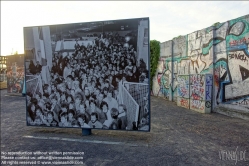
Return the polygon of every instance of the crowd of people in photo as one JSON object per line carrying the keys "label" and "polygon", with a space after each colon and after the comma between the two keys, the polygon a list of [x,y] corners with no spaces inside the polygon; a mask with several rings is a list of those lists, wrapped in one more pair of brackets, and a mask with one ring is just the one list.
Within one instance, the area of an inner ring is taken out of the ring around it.
{"label": "crowd of people in photo", "polygon": [[[74,52],[71,54],[67,52],[53,52],[52,67],[50,70],[50,79],[49,83],[43,83],[41,92],[37,91],[33,94],[27,91],[27,123],[30,125],[49,126],[70,127],[90,128],[109,129],[134,130],[143,130],[144,126],[148,126],[149,122],[149,113],[146,114],[138,125],[134,122],[128,125],[127,112],[127,106],[121,103],[119,96],[119,85],[125,82],[149,83],[147,66],[143,59],[138,59],[136,53],[136,49],[133,44],[129,42],[125,36],[120,36],[119,33],[103,33],[94,40],[92,45],[89,44],[86,46],[77,39],[74,48]],[[39,75],[41,72],[41,66],[38,61],[36,66],[32,61],[28,67],[29,73]],[[128,128],[129,125],[133,127]]]}

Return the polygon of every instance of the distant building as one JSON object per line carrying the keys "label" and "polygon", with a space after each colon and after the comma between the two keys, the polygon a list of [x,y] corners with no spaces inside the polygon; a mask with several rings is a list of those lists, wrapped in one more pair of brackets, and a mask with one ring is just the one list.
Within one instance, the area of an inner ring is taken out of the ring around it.
{"label": "distant building", "polygon": [[1,82],[6,81],[7,81],[6,72],[7,68],[6,70],[7,56],[0,56],[0,80]]}
{"label": "distant building", "polygon": [[7,60],[7,56],[0,56],[0,69],[5,69],[6,67]]}

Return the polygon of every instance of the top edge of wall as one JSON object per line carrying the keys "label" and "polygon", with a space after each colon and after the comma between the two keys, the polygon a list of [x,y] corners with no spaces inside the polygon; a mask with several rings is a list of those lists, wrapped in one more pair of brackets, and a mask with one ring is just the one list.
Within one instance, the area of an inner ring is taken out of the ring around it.
{"label": "top edge of wall", "polygon": [[208,31],[206,30],[211,31],[216,30],[219,25],[220,25],[230,21],[238,20],[242,19],[246,19],[248,18],[249,20],[249,14],[242,16],[232,19],[226,21],[218,24],[218,25],[214,26],[216,25],[212,25],[208,27],[198,30],[195,31],[187,34],[185,35],[181,35],[170,40],[168,40],[160,43],[170,42],[174,42],[172,41],[179,40],[180,38],[187,37],[189,35],[200,32],[201,31]]}

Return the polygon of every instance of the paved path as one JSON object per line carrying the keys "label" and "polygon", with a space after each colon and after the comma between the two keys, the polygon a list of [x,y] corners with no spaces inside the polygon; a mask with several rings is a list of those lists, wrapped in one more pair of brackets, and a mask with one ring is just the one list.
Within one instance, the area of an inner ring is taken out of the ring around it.
{"label": "paved path", "polygon": [[[82,136],[82,131],[78,129],[43,128],[41,127],[27,127],[25,122],[25,98],[17,96],[8,96],[5,90],[1,90],[1,152],[15,152],[22,151],[33,152],[37,151],[46,152],[50,152],[54,151],[61,152],[84,152],[83,165],[102,165],[150,165],[187,165],[191,166],[210,165],[240,165],[242,166],[249,165],[249,122],[244,120],[229,117],[215,113],[209,114],[202,114],[183,108],[175,106],[176,104],[165,100],[161,98],[151,97],[151,132],[137,132],[92,130],[92,135],[88,136]],[[237,161],[231,159],[228,152],[236,152],[234,158],[237,157]]]}

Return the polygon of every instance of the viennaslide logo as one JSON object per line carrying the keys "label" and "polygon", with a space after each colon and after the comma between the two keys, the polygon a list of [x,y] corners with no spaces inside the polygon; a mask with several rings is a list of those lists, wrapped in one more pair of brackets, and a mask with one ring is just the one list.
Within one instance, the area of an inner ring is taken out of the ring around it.
{"label": "viennaslide logo", "polygon": [[230,160],[235,161],[235,165],[236,165],[238,161],[246,161],[246,150],[239,150],[238,147],[238,145],[235,150],[220,150],[219,152],[219,156],[220,160],[226,161],[224,160]]}

